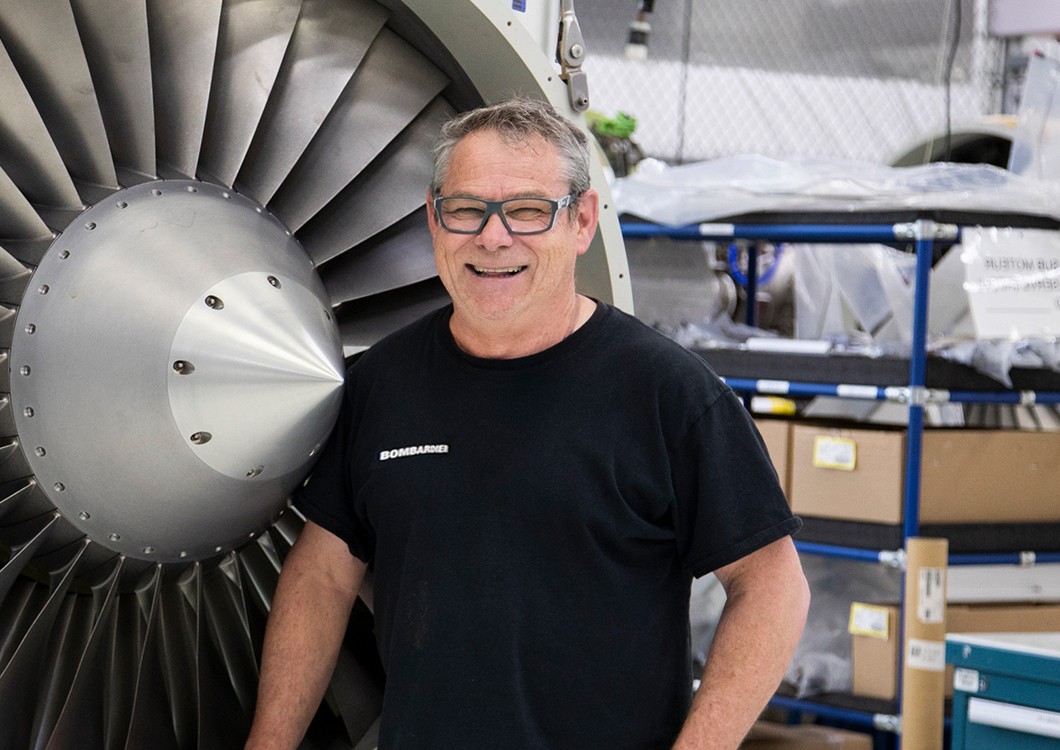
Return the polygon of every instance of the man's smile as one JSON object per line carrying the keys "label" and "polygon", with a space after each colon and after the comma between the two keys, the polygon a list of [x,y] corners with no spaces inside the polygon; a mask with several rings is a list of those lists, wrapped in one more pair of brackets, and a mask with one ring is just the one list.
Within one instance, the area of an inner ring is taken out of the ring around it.
{"label": "man's smile", "polygon": [[478,276],[485,278],[500,278],[516,276],[528,267],[524,265],[498,268],[489,268],[466,263],[466,267]]}

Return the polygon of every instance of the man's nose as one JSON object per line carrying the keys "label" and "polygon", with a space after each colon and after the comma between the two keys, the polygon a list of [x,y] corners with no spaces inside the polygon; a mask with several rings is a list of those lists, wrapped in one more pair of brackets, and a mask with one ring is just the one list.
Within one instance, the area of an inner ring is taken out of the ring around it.
{"label": "man's nose", "polygon": [[489,215],[485,224],[478,235],[479,242],[483,247],[490,248],[495,248],[506,247],[511,244],[511,235],[504,223],[499,212]]}

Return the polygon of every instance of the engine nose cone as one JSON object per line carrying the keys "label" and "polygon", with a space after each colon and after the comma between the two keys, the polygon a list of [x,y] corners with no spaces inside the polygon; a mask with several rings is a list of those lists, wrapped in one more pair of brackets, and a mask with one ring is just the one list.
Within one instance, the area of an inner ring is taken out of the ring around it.
{"label": "engine nose cone", "polygon": [[334,356],[339,345],[336,328],[326,307],[312,291],[292,278],[251,271],[227,278],[210,287],[187,311],[173,339],[168,391],[174,419],[190,451],[218,472],[237,479],[280,476],[300,470],[321,446],[321,423],[328,424],[336,388],[342,383],[341,361]]}
{"label": "engine nose cone", "polygon": [[270,526],[304,476],[334,422],[341,399],[343,364],[340,341],[325,291],[308,256],[281,223],[253,202],[225,188],[192,181],[158,181],[123,190],[87,210],[52,244],[22,302],[11,349],[12,375],[11,397],[23,450],[40,484],[58,510],[95,542],[132,557],[168,562],[202,559],[233,549]]}

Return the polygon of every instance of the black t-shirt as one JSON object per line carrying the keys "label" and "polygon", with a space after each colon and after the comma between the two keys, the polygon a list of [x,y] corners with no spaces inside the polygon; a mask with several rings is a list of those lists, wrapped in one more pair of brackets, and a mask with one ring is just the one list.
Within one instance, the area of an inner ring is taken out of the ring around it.
{"label": "black t-shirt", "polygon": [[621,311],[600,303],[592,318],[564,341],[538,354],[510,361],[470,357],[456,346],[447,327],[452,308],[443,308],[368,349],[349,371],[344,410],[332,439],[297,504],[308,518],[343,538],[354,555],[372,563],[377,637],[387,676],[379,745],[385,750],[471,748],[669,748],[682,724],[691,700],[688,605],[690,581],[798,529],[758,435],[740,402],[700,359]]}

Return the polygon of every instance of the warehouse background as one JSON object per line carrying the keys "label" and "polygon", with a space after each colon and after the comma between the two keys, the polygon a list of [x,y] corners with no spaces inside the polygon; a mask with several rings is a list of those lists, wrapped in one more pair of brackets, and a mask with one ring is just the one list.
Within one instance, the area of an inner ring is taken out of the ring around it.
{"label": "warehouse background", "polygon": [[887,163],[913,141],[944,132],[947,126],[979,125],[987,114],[1011,110],[1021,52],[987,35],[988,0],[709,0],[659,0],[647,18],[651,26],[647,61],[627,60],[624,48],[638,5],[635,1],[579,0],[576,5],[586,43],[592,109],[609,116],[623,110],[637,119],[636,141],[648,155],[672,162],[689,162],[733,153],[831,157]]}

